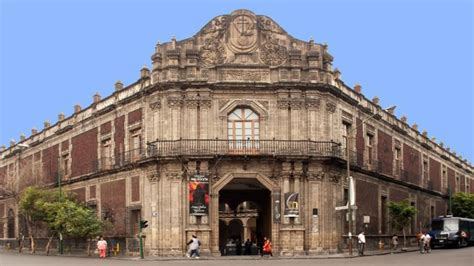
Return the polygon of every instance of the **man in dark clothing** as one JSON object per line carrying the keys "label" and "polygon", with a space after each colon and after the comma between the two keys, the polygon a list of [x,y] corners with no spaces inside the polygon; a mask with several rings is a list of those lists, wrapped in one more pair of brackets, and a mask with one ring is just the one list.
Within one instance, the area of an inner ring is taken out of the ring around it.
{"label": "man in dark clothing", "polygon": [[247,239],[244,246],[245,247],[244,254],[245,255],[251,255],[251,251],[252,243],[250,240],[251,239]]}

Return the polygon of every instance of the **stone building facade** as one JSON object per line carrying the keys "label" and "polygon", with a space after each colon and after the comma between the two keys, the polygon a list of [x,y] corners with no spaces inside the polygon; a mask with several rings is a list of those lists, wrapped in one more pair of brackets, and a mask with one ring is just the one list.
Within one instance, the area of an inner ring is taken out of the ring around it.
{"label": "stone building facade", "polygon": [[291,36],[269,17],[255,14],[247,10],[237,10],[230,14],[216,17],[191,38],[156,45],[152,59],[153,69],[141,68],[139,80],[127,86],[117,81],[114,94],[103,99],[98,95],[93,95],[93,103],[85,109],[75,105],[73,114],[67,118],[60,114],[55,124],[45,122],[43,131],[32,130],[32,134],[1,150],[0,171],[0,240],[10,240],[18,237],[22,229],[18,216],[18,207],[11,195],[31,185],[58,186],[58,178],[65,188],[77,194],[77,198],[96,210],[99,217],[115,224],[105,235],[123,240],[128,248],[137,236],[139,219],[147,220],[150,226],[144,230],[146,253],[152,255],[183,255],[186,250],[186,241],[195,233],[202,241],[202,253],[220,255],[229,237],[257,240],[264,235],[272,239],[276,254],[293,255],[340,251],[346,247],[342,236],[348,233],[345,211],[335,211],[335,207],[346,205],[347,198],[346,148],[348,144],[352,174],[355,180],[357,210],[354,215],[353,232],[365,228],[367,235],[387,235],[391,233],[386,205],[389,201],[407,200],[419,210],[410,232],[426,227],[432,217],[447,214],[447,189],[474,193],[473,166],[417,129],[417,125],[409,126],[406,117],[399,118],[380,107],[378,99],[369,100],[362,94],[360,85],[351,88],[342,82],[340,72],[332,67],[333,57],[329,54],[327,45],[301,41]]}

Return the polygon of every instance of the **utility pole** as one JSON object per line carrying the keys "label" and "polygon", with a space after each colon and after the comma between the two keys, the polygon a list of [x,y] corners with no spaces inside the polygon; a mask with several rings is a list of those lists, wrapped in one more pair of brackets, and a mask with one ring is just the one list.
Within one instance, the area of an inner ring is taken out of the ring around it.
{"label": "utility pole", "polygon": [[[60,203],[62,202],[62,198],[61,181],[61,157],[58,157],[58,164],[57,171],[58,169],[57,177],[59,193],[59,201]],[[62,232],[59,232],[59,253],[62,254],[63,254],[63,239]]]}

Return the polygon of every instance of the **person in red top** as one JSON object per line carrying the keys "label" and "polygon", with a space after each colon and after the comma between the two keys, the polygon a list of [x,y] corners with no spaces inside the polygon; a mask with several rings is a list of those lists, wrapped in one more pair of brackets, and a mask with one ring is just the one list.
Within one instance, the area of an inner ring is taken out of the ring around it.
{"label": "person in red top", "polygon": [[267,254],[271,256],[273,256],[272,251],[272,245],[270,240],[266,237],[264,237],[263,247],[263,251],[261,255],[263,258],[263,255]]}

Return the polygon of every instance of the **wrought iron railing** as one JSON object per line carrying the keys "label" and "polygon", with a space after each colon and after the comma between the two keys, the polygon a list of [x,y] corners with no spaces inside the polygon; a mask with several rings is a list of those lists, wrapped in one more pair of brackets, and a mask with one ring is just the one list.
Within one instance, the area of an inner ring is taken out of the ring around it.
{"label": "wrought iron railing", "polygon": [[148,156],[190,156],[213,155],[258,155],[281,156],[309,156],[332,157],[340,157],[341,153],[339,144],[331,141],[287,140],[222,140],[216,139],[204,140],[182,139],[180,140],[161,140],[150,143],[147,153]]}

